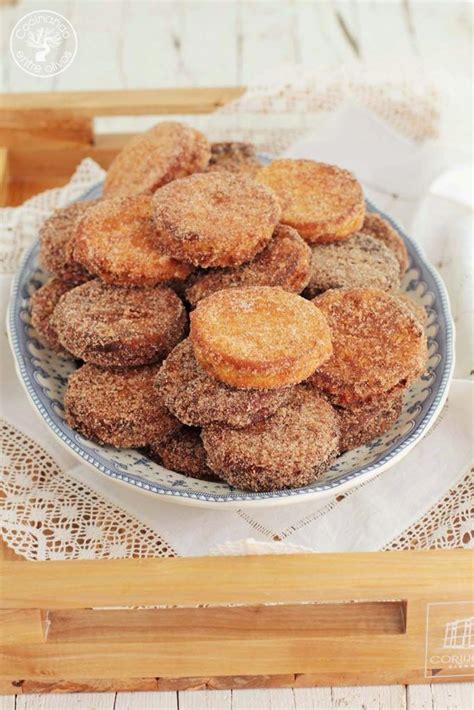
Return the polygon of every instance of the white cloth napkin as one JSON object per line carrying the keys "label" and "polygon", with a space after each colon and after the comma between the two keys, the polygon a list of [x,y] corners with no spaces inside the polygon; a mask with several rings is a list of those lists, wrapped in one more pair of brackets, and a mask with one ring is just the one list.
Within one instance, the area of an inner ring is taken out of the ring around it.
{"label": "white cloth napkin", "polygon": [[[448,402],[435,427],[402,462],[373,480],[354,489],[339,503],[333,496],[317,503],[301,503],[268,509],[212,510],[182,506],[135,490],[84,466],[59,444],[41,420],[34,415],[15,374],[5,335],[1,345],[2,417],[43,445],[65,472],[130,513],[161,535],[181,555],[195,555],[244,549],[227,543],[253,538],[252,553],[258,551],[258,544],[280,541],[318,551],[379,550],[420,518],[464,476],[471,462],[472,384],[468,382],[470,349],[469,325],[472,317],[472,304],[465,285],[472,281],[471,242],[471,209],[467,203],[470,172],[461,165],[443,175],[448,159],[439,148],[420,148],[389,130],[371,114],[359,108],[345,106],[318,134],[298,142],[287,154],[305,156],[345,165],[354,171],[364,184],[370,199],[401,222],[424,247],[428,256],[438,267],[447,283],[458,328],[457,351],[457,378],[467,378],[453,382]],[[2,277],[3,309],[11,277]],[[22,215],[21,209],[3,216],[18,221]],[[370,137],[374,138],[376,149],[372,147]]]}

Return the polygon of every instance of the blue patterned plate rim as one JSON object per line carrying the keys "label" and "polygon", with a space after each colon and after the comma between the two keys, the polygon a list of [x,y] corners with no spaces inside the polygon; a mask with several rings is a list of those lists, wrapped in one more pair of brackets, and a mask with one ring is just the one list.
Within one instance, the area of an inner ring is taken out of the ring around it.
{"label": "blue patterned plate rim", "polygon": [[[366,201],[368,211],[377,213],[389,222],[402,237],[409,253],[411,263],[415,262],[426,284],[434,295],[438,320],[438,343],[441,347],[440,373],[432,392],[427,398],[429,404],[421,419],[410,433],[391,445],[380,458],[367,465],[360,466],[327,482],[316,481],[307,487],[279,491],[258,493],[236,490],[229,487],[221,494],[177,489],[153,484],[139,476],[114,470],[110,461],[91,449],[87,450],[87,442],[80,446],[74,439],[74,433],[58,416],[51,406],[51,401],[35,379],[31,371],[26,332],[21,318],[22,302],[21,292],[38,256],[38,243],[33,244],[26,252],[13,281],[7,321],[8,334],[18,376],[34,409],[43,419],[62,444],[76,456],[93,468],[121,483],[134,486],[145,493],[158,495],[176,503],[220,508],[224,505],[232,507],[274,505],[319,499],[329,495],[339,494],[372,478],[401,460],[420,440],[434,423],[446,400],[454,368],[454,345],[455,335],[447,291],[441,277],[425,257],[422,248],[409,238],[396,222],[370,202]],[[102,184],[98,184],[83,194],[79,200],[90,199],[101,195]]]}

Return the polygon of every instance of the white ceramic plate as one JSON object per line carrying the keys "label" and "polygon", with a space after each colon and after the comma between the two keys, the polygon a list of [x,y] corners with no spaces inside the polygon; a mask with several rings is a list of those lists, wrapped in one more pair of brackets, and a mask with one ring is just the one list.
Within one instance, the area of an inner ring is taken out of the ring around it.
{"label": "white ceramic plate", "polygon": [[[367,444],[342,455],[325,474],[309,486],[288,490],[261,493],[247,492],[235,489],[226,484],[197,480],[166,469],[148,459],[142,452],[101,446],[84,438],[68,426],[64,419],[62,402],[68,376],[78,365],[58,355],[42,345],[30,323],[29,297],[47,278],[38,265],[38,243],[31,247],[24,258],[13,285],[8,321],[9,336],[18,374],[33,406],[48,425],[52,433],[73,453],[93,468],[96,472],[148,493],[177,503],[209,507],[236,506],[273,506],[301,500],[312,500],[340,493],[373,477],[400,461],[432,426],[446,399],[454,365],[454,330],[446,289],[438,274],[426,260],[418,246],[388,217],[368,204],[368,210],[377,212],[390,221],[404,239],[410,258],[410,266],[403,280],[402,289],[428,310],[429,369],[407,392],[402,414],[392,430]],[[89,199],[100,195],[100,185],[82,197]]]}

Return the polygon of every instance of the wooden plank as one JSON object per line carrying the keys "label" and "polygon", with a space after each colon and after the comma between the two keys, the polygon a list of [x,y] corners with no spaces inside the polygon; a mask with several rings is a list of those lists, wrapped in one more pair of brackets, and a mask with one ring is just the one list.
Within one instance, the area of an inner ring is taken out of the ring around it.
{"label": "wooden plank", "polygon": [[92,119],[77,115],[73,112],[64,109],[52,110],[41,110],[43,109],[25,111],[21,110],[0,110],[0,144],[9,147],[20,147],[24,150],[34,146],[46,149],[48,145],[64,147],[77,144],[91,144],[93,140],[93,134]]}
{"label": "wooden plank", "polygon": [[16,698],[16,710],[114,710],[115,693],[103,694],[83,693],[85,694],[69,694],[50,696],[33,696],[21,695]]}
{"label": "wooden plank", "polygon": [[7,148],[0,146],[0,206],[5,206],[8,202],[8,194],[9,172],[9,157]]}
{"label": "wooden plank", "polygon": [[21,609],[17,610],[7,609],[0,609],[0,636],[1,642],[6,644],[13,643],[17,644],[26,643],[41,643],[44,639],[42,615],[38,609]]}
{"label": "wooden plank", "polygon": [[474,687],[472,683],[453,683],[448,684],[444,683],[429,685],[410,685],[407,689],[407,710],[469,710],[473,707],[474,701]]}
{"label": "wooden plank", "polygon": [[[236,691],[232,693],[232,710],[296,710],[295,698],[291,689],[274,690],[254,689],[243,692]],[[186,694],[180,694],[179,698],[181,710],[181,703]],[[300,710],[305,710],[304,705]],[[200,707],[196,705],[196,710]]]}
{"label": "wooden plank", "polygon": [[314,601],[348,601],[347,596],[359,600],[401,599],[438,601],[469,599],[473,553],[469,550],[435,550],[370,553],[305,554],[280,556],[218,557],[162,559],[130,559],[95,561],[86,560],[41,562],[0,561],[0,571],[4,592],[0,601],[1,608],[44,608],[48,609],[166,604],[183,605],[256,604],[274,602],[292,603]]}
{"label": "wooden plank", "polygon": [[14,695],[11,695],[7,696],[0,696],[0,710],[15,710],[15,697]]}
{"label": "wooden plank", "polygon": [[406,692],[404,686],[394,685],[385,686],[339,688],[341,687],[336,687],[332,688],[332,708],[350,708],[350,710],[405,710],[406,706]]}
{"label": "wooden plank", "polygon": [[[123,610],[80,610],[50,611],[48,616],[49,626],[48,643],[73,642],[120,641],[129,642],[138,641],[147,642],[183,639],[248,638],[259,636],[263,630],[267,638],[302,638],[326,636],[356,636],[374,634],[403,634],[405,629],[403,604],[396,602],[385,603],[313,604],[218,608]],[[21,612],[6,610],[7,615]],[[32,638],[31,642],[42,639]]]}
{"label": "wooden plank", "polygon": [[296,709],[300,710],[329,710],[332,706],[332,689],[329,687],[321,687],[319,688],[298,688],[293,691]]}
{"label": "wooden plank", "polygon": [[[232,704],[232,696],[230,690],[211,691],[205,690],[200,691],[188,691],[179,694],[179,710],[231,710]],[[250,708],[254,709],[251,705],[247,705],[247,709]]]}
{"label": "wooden plank", "polygon": [[114,710],[177,710],[185,707],[180,703],[178,706],[178,697],[176,692],[163,692],[159,693],[153,692],[138,692],[136,693],[118,693],[115,700]]}
{"label": "wooden plank", "polygon": [[244,94],[244,87],[202,87],[200,88],[167,88],[150,90],[110,91],[99,91],[12,93],[0,94],[0,120],[5,112],[22,111],[26,114],[38,111],[62,110],[66,108],[78,116],[90,118],[97,116],[144,115],[203,113],[209,113]]}

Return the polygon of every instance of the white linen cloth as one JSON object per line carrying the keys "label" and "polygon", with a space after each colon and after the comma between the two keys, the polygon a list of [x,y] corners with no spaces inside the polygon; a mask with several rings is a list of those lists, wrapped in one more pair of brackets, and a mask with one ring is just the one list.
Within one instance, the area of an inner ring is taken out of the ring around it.
{"label": "white linen cloth", "polygon": [[[47,558],[125,556],[137,550],[138,536],[155,535],[172,555],[202,555],[210,552],[231,553],[304,549],[323,551],[376,550],[386,547],[464,481],[472,459],[472,383],[468,382],[470,350],[469,327],[472,316],[472,300],[466,287],[472,283],[471,239],[472,205],[468,205],[470,172],[463,164],[449,166],[453,156],[426,144],[421,148],[394,133],[369,111],[345,104],[316,135],[306,137],[285,151],[285,155],[313,157],[349,167],[363,181],[368,198],[399,221],[422,245],[431,261],[439,268],[447,284],[458,329],[456,381],[452,385],[448,402],[435,427],[402,462],[365,484],[350,491],[341,501],[332,496],[319,502],[297,502],[283,507],[214,510],[184,506],[137,491],[84,466],[60,445],[33,411],[16,377],[5,334],[1,346],[1,414],[6,423],[19,432],[20,450],[39,444],[55,467],[54,496],[64,497],[70,520],[77,522],[82,514],[84,500],[89,496],[99,511],[101,502],[129,522],[129,534],[126,545],[118,538],[112,550],[97,543],[104,529],[104,520],[97,526],[87,513],[88,544],[63,529],[56,547],[41,538],[52,516],[47,501],[54,495],[48,477],[31,485],[28,458],[17,451],[21,464],[11,465],[11,446],[3,461],[8,504],[3,507],[2,528],[10,545],[29,557]],[[92,161],[85,161],[68,186],[31,200],[22,208],[2,210],[0,214],[1,239],[6,261],[11,260],[12,229],[17,251],[36,235],[38,225],[55,205],[63,205],[97,182],[102,172]],[[465,522],[469,519],[467,492],[462,494],[455,514]],[[1,276],[3,312],[6,307],[11,276]],[[370,149],[372,137],[377,149]]]}

